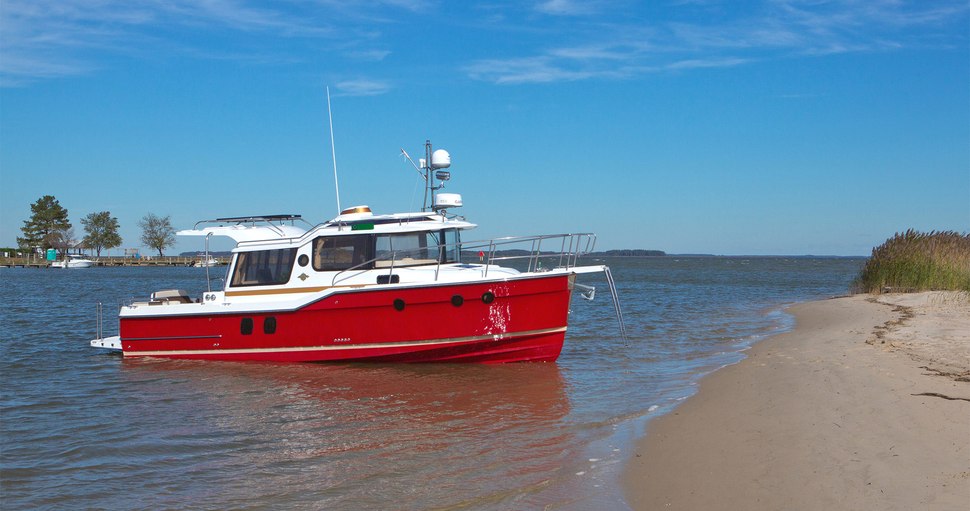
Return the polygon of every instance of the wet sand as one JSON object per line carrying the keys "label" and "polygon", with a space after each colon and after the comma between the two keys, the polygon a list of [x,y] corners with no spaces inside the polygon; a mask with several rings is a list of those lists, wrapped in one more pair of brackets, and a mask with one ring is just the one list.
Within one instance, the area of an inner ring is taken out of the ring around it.
{"label": "wet sand", "polygon": [[701,381],[699,392],[666,416],[651,422],[622,478],[627,501],[634,510],[714,509],[887,510],[941,510],[970,509],[970,295],[933,292],[908,295],[855,296],[800,304],[788,309],[797,318],[795,330],[758,343],[743,362],[722,369]]}

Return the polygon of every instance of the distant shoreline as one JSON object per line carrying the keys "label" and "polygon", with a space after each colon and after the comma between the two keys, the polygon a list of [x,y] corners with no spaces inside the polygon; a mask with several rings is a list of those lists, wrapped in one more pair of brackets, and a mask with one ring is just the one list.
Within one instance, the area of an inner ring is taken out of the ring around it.
{"label": "distant shoreline", "polygon": [[[772,258],[805,259],[824,258],[865,259],[869,256],[807,255],[728,255],[706,254],[668,254],[661,251],[635,249],[633,250],[614,250],[584,254],[580,259],[635,259],[708,258],[741,258],[745,259]],[[111,267],[132,266],[136,267],[177,266],[190,266],[201,259],[200,252],[184,252],[176,256],[151,256],[136,258],[117,256],[105,256],[97,259],[96,267]],[[37,258],[11,257],[0,257],[0,267],[45,268],[49,266],[50,262]],[[229,251],[209,252],[209,255],[217,260],[216,266],[224,266],[228,264],[232,255]],[[495,252],[496,257],[518,257],[530,255],[527,251],[508,250]],[[474,261],[478,259],[478,252],[462,251],[464,261]],[[556,256],[559,252],[543,252],[542,257]]]}
{"label": "distant shoreline", "polygon": [[823,258],[842,259],[866,259],[870,256],[858,255],[814,255],[810,254],[802,255],[730,255],[708,254],[670,254],[643,256],[631,256],[607,254],[602,252],[594,252],[581,257],[587,257],[634,258],[641,257],[646,258],[650,257],[665,258],[742,258],[747,259],[770,258],[807,259]]}

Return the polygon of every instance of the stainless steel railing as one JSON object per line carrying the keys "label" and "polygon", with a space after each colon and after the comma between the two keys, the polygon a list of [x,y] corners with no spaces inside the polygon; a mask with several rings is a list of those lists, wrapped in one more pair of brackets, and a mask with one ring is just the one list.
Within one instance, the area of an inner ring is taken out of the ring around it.
{"label": "stainless steel railing", "polygon": [[[486,270],[497,261],[504,261],[527,260],[527,272],[542,271],[542,261],[556,262],[552,268],[570,268],[578,264],[578,258],[593,251],[595,247],[596,235],[591,233],[580,233],[576,234],[560,234],[519,237],[507,237],[490,240],[480,245],[476,245],[473,241],[470,248],[485,247],[488,256]],[[517,255],[496,255],[500,252],[514,250],[514,246],[526,243],[530,245],[527,254]],[[559,250],[543,252],[543,242],[548,246],[554,240],[560,240]]]}
{"label": "stainless steel railing", "polygon": [[[459,261],[444,261],[442,254],[457,250],[462,255],[478,256],[484,267],[484,278],[488,275],[489,268],[500,262],[525,262],[523,269],[527,272],[535,272],[557,268],[571,268],[578,265],[578,258],[595,250],[596,234],[588,233],[576,233],[497,238],[489,240],[434,245],[417,249],[395,250],[387,252],[334,274],[331,285],[336,285],[365,271],[378,268],[378,262],[387,262],[378,269],[387,270],[391,276],[395,267],[416,266],[402,263],[402,259],[409,255],[434,253],[438,254],[435,266],[435,281],[438,280],[441,265]],[[548,250],[550,244],[555,247],[558,243],[558,249]]]}

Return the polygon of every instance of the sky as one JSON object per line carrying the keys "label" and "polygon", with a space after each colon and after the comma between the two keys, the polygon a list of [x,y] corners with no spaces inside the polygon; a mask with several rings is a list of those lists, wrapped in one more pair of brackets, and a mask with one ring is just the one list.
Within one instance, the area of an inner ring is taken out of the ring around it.
{"label": "sky", "polygon": [[[341,206],[368,204],[377,214],[421,209],[423,195],[418,175],[401,154],[402,147],[416,159],[427,140],[452,154],[452,179],[443,191],[462,194],[465,206],[456,211],[480,226],[464,240],[549,233],[595,232],[598,250],[629,248],[730,255],[865,255],[899,230],[970,230],[970,4],[965,1],[846,0],[713,1],[553,0],[546,1],[322,0],[257,2],[245,0],[4,0],[0,5],[0,246],[13,247],[36,199],[53,194],[68,211],[76,233],[83,236],[81,217],[107,210],[120,221],[123,248],[142,248],[138,221],[148,213],[170,217],[175,229],[189,229],[199,220],[242,215],[301,214],[313,224],[337,215],[327,102],[329,86]],[[201,250],[200,238],[185,237],[165,253]]]}

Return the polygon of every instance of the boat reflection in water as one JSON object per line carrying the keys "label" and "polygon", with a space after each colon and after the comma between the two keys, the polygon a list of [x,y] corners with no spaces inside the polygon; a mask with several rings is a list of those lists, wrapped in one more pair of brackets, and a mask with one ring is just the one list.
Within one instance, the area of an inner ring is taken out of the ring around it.
{"label": "boat reflection in water", "polygon": [[[137,432],[128,430],[116,444],[122,456],[144,459],[146,450],[154,453],[152,479],[163,469],[167,491],[161,506],[317,508],[322,509],[416,509],[464,507],[531,508],[576,498],[565,481],[576,476],[569,466],[584,446],[567,420],[570,408],[562,375],[556,364],[467,365],[245,364],[139,359],[123,361],[125,383],[143,388],[144,400],[126,403],[126,414],[155,434],[160,445],[147,445]],[[173,426],[158,431],[159,423]],[[219,483],[218,493],[208,485]]]}

